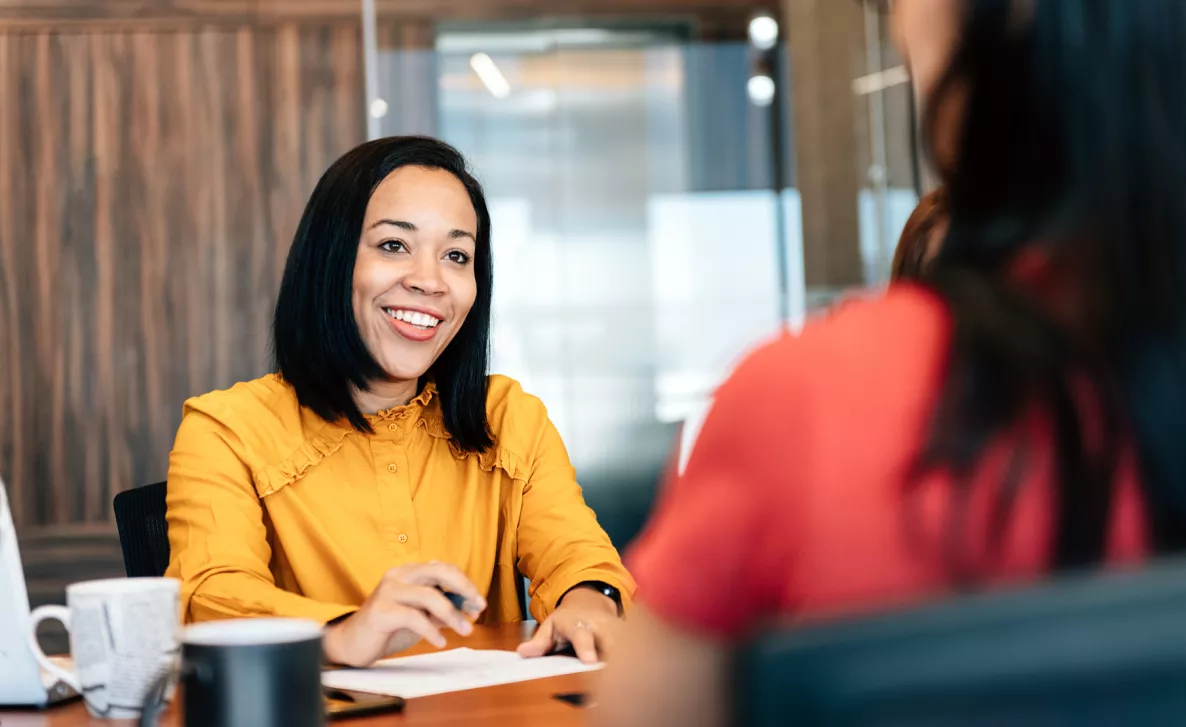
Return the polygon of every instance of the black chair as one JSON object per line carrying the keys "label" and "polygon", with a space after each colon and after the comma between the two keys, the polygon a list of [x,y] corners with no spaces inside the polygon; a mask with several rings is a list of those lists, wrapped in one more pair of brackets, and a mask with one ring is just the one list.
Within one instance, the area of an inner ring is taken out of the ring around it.
{"label": "black chair", "polygon": [[734,685],[735,724],[864,727],[928,727],[941,725],[1030,727],[1186,725],[1186,561],[1176,560],[1135,572],[1072,578],[1018,591],[963,597],[909,611],[835,623],[759,638],[739,652]]}
{"label": "black chair", "polygon": [[169,562],[170,552],[166,516],[166,482],[160,482],[121,492],[114,497],[113,505],[127,577],[151,577],[164,575]]}

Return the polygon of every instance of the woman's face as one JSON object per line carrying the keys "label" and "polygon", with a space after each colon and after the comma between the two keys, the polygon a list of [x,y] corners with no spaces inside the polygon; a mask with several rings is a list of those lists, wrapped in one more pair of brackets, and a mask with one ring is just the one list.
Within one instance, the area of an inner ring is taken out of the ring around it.
{"label": "woman's face", "polygon": [[424,375],[456,335],[473,305],[477,291],[474,264],[478,218],[465,187],[455,176],[445,171],[409,166],[399,168],[380,183],[368,203],[354,269],[352,303],[359,331],[372,357],[394,381],[413,381]]}

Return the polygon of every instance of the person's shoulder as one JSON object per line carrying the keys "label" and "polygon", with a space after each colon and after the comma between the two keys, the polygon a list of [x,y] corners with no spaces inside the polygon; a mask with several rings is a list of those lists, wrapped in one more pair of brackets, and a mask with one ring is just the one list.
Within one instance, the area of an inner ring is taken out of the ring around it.
{"label": "person's shoulder", "polygon": [[259,409],[273,410],[280,404],[297,401],[294,390],[276,374],[269,374],[262,377],[248,381],[239,382],[226,389],[215,390],[186,400],[185,407],[212,415],[233,412],[255,413]]}
{"label": "person's shoulder", "polygon": [[817,390],[859,390],[871,385],[889,389],[899,376],[911,377],[931,368],[946,344],[950,326],[946,305],[933,293],[913,284],[894,285],[882,293],[850,299],[808,321],[800,332],[783,334],[751,351],[735,369],[728,383],[734,390],[742,389],[749,394],[776,398],[805,388]]}
{"label": "person's shoulder", "polygon": [[842,355],[851,360],[860,352],[877,355],[909,354],[919,352],[918,344],[941,343],[949,327],[949,317],[946,305],[935,293],[923,287],[907,283],[891,285],[883,293],[850,299],[806,326],[797,343],[806,355]]}
{"label": "person's shoulder", "polygon": [[338,450],[352,429],[324,421],[310,410],[302,408],[294,389],[278,375],[273,374],[189,399],[185,402],[182,419],[174,444],[174,452],[207,453],[228,449],[248,469],[255,488],[261,496],[268,495],[301,477],[315,464]]}
{"label": "person's shoulder", "polygon": [[186,400],[183,409],[183,418],[194,414],[201,415],[234,432],[244,435],[253,432],[293,430],[300,431],[300,405],[294,389],[276,374],[269,374],[256,379],[237,383],[226,389],[212,391]]}
{"label": "person's shoulder", "polygon": [[488,377],[487,406],[487,418],[494,436],[500,446],[510,448],[517,453],[522,454],[531,447],[548,420],[547,408],[540,398],[525,391],[519,382],[511,377],[495,374]]}

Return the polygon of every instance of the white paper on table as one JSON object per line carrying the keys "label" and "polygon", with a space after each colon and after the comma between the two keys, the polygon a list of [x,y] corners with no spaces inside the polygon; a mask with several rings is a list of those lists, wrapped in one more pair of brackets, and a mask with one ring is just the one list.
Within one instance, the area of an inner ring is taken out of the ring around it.
{"label": "white paper on table", "polygon": [[458,648],[452,650],[383,660],[366,669],[342,669],[323,673],[322,680],[326,687],[408,698],[418,697],[590,671],[602,668],[602,664],[587,665],[572,657],[552,656],[524,658],[512,651]]}

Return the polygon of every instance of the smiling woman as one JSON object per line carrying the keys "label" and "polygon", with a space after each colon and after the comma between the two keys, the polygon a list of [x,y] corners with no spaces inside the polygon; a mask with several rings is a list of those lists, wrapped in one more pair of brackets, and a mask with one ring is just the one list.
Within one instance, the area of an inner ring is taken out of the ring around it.
{"label": "smiling woman", "polygon": [[309,200],[291,248],[276,306],[273,335],[277,373],[187,401],[168,474],[169,575],[181,579],[184,615],[190,621],[251,616],[295,616],[326,622],[325,654],[339,664],[362,665],[424,639],[442,646],[441,626],[468,634],[473,617],[491,623],[520,619],[518,571],[531,579],[531,612],[543,624],[520,652],[530,657],[570,643],[584,660],[596,660],[612,639],[634,584],[583,498],[562,443],[541,402],[505,377],[487,375],[492,277],[489,217],[483,192],[457,151],[433,138],[401,137],[368,142],[343,156],[323,176]]}

